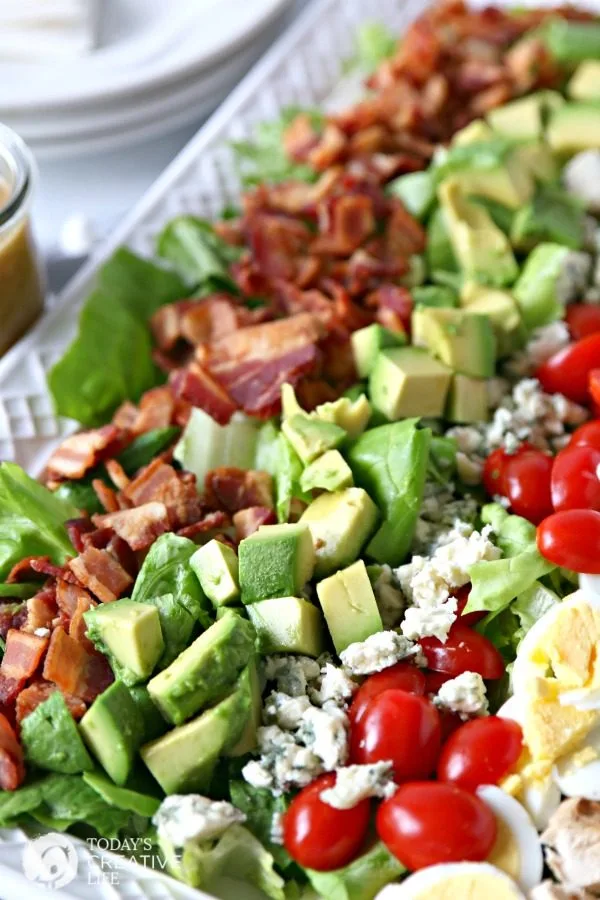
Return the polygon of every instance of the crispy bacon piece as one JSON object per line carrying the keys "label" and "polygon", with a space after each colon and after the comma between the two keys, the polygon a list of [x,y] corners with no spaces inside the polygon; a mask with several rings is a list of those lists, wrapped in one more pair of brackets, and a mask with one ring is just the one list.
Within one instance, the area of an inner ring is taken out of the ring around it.
{"label": "crispy bacon piece", "polygon": [[277,524],[277,519],[273,509],[265,506],[253,506],[248,508],[237,511],[233,516],[233,521],[236,531],[236,538],[240,541],[257,531],[261,525]]}
{"label": "crispy bacon piece", "polygon": [[[37,708],[38,705],[46,700],[59,689],[55,684],[45,681],[37,681],[22,690],[16,700],[16,720],[19,723]],[[79,698],[67,693],[63,692],[63,696],[68,707],[71,713],[76,720],[80,719],[86,712],[86,704]]]}
{"label": "crispy bacon piece", "polygon": [[82,644],[70,637],[60,625],[53,631],[48,648],[44,664],[43,675],[45,680],[54,682],[63,692],[79,696],[85,676],[86,667],[89,658],[89,654]]}
{"label": "crispy bacon piece", "polygon": [[239,324],[236,306],[228,296],[217,294],[192,304],[182,317],[181,326],[182,336],[193,345],[209,342],[226,336],[236,330]]}
{"label": "crispy bacon piece", "polygon": [[207,514],[203,518],[180,529],[176,532],[180,536],[187,537],[192,539],[198,535],[206,533],[216,528],[228,527],[230,524],[230,519],[228,515],[222,511],[218,510]]}
{"label": "crispy bacon piece", "polygon": [[121,434],[118,428],[114,425],[107,425],[97,429],[80,432],[67,438],[53,453],[47,465],[49,476],[70,479],[81,478],[90,469],[98,463],[103,455],[112,455],[111,451],[118,445]]}
{"label": "crispy bacon piece", "polygon": [[134,550],[140,550],[148,547],[161,535],[169,530],[169,517],[165,504],[157,501],[151,501],[140,506],[111,513],[94,515],[92,519],[99,528],[111,528]]}
{"label": "crispy bacon piece", "polygon": [[5,651],[0,667],[0,671],[4,676],[17,680],[21,679],[25,680],[31,677],[37,668],[48,646],[48,638],[18,630],[12,629],[7,633]]}
{"label": "crispy bacon piece", "polygon": [[119,505],[116,493],[113,488],[109,487],[105,482],[100,479],[92,479],[92,486],[100,503],[108,513],[119,510]]}
{"label": "crispy bacon piece", "polygon": [[30,557],[30,566],[33,573],[46,575],[52,578],[62,578],[65,580],[74,582],[76,580],[66,566],[58,566],[52,563],[48,557]]}
{"label": "crispy bacon piece", "polygon": [[[41,628],[46,628],[51,629],[53,621],[57,614],[57,589],[55,585],[51,584],[43,589],[27,600],[24,606],[25,614],[22,624],[23,630],[32,633]],[[19,627],[14,621],[12,627]]]}
{"label": "crispy bacon piece", "polygon": [[138,408],[130,401],[124,401],[117,409],[113,416],[112,424],[120,430],[129,431],[132,427],[138,415]]}
{"label": "crispy bacon piece", "polygon": [[222,380],[223,373],[241,364],[248,366],[255,361],[266,362],[316,343],[325,333],[324,326],[315,315],[308,313],[301,313],[291,317],[241,329],[227,339],[215,342],[210,346],[209,365],[212,372]]}
{"label": "crispy bacon piece", "polygon": [[26,679],[14,679],[0,671],[0,703],[3,707],[10,708],[14,704],[17,697],[25,685]]}
{"label": "crispy bacon piece", "polygon": [[124,489],[123,494],[127,500],[138,506],[151,501],[161,501],[167,508],[172,528],[182,527],[198,519],[202,512],[202,502],[198,495],[195,476],[188,472],[181,473],[158,457],[138,473],[137,477]]}
{"label": "crispy bacon piece", "polygon": [[87,627],[83,616],[89,609],[95,607],[96,605],[85,591],[86,596],[82,596],[78,598],[77,605],[71,616],[68,632],[69,636],[83,645],[89,652],[93,652],[94,646],[91,641],[87,638]]}
{"label": "crispy bacon piece", "polygon": [[385,285],[370,293],[366,299],[366,304],[376,309],[376,319],[391,330],[406,333],[410,328],[410,323],[413,306],[413,301],[409,291],[403,287],[392,285]]}
{"label": "crispy bacon piece", "polygon": [[133,579],[117,560],[106,550],[101,550],[89,545],[78,557],[70,561],[69,566],[81,584],[88,588],[90,592],[103,602],[108,602],[118,599],[132,583]]}
{"label": "crispy bacon piece", "polygon": [[187,299],[174,303],[162,305],[151,317],[149,323],[155,342],[160,350],[170,351],[181,337],[181,320],[183,314],[193,302]]}
{"label": "crispy bacon piece", "polygon": [[0,713],[0,789],[8,791],[15,791],[25,779],[25,769],[23,753],[15,734],[7,718]]}
{"label": "crispy bacon piece", "polygon": [[171,388],[167,386],[161,386],[147,391],[140,400],[138,414],[131,427],[134,434],[140,434],[153,429],[166,427],[171,424],[175,406],[175,401]]}
{"label": "crispy bacon piece", "polygon": [[310,116],[306,113],[299,113],[285,129],[283,136],[283,146],[288,156],[296,160],[301,162],[306,160],[309,152],[318,144],[320,137],[318,132],[314,127]]}
{"label": "crispy bacon piece", "polygon": [[253,262],[259,273],[268,278],[280,278],[293,280],[297,271],[296,259],[306,252],[311,235],[305,224],[299,220],[275,214],[261,212],[249,217],[246,229]]}
{"label": "crispy bacon piece", "polygon": [[346,147],[347,139],[343,131],[333,122],[328,122],[325,127],[317,145],[308,153],[308,162],[318,171],[323,171],[327,169],[342,158]]}
{"label": "crispy bacon piece", "polygon": [[[32,560],[40,559],[39,557],[33,556],[28,556],[13,566],[7,576],[6,582],[10,584],[29,581],[33,579],[37,573],[32,569],[31,564]],[[48,559],[48,557],[43,558]]]}
{"label": "crispy bacon piece", "polygon": [[83,552],[84,546],[83,535],[93,530],[94,526],[88,516],[69,520],[65,524],[70,540],[77,552]]}
{"label": "crispy bacon piece", "polygon": [[56,601],[58,609],[62,619],[61,623],[66,627],[69,623],[77,610],[80,608],[80,604],[84,604],[86,609],[90,607],[92,600],[90,594],[83,588],[78,585],[74,585],[58,579],[56,587]]}
{"label": "crispy bacon piece", "polygon": [[323,253],[349,257],[373,233],[375,226],[375,216],[373,202],[370,196],[358,194],[354,195],[330,197],[319,204],[319,215],[320,235],[311,246],[311,252],[319,254]]}
{"label": "crispy bacon piece", "polygon": [[87,658],[83,670],[77,693],[79,697],[87,703],[91,703],[113,683],[114,679],[114,675],[106,658],[102,655],[96,652],[92,654],[87,654]]}
{"label": "crispy bacon piece", "polygon": [[119,462],[115,459],[105,461],[105,466],[109,476],[116,487],[120,490],[124,490],[130,484],[130,479]]}
{"label": "crispy bacon piece", "polygon": [[222,425],[227,425],[237,407],[221,384],[213,378],[205,368],[194,362],[184,369],[176,370],[173,374],[171,382],[174,393],[180,398],[189,402],[192,406],[201,408]]}
{"label": "crispy bacon piece", "polygon": [[233,467],[219,467],[208,472],[205,478],[205,500],[208,506],[217,509],[224,509],[231,513],[251,506],[273,508],[274,506],[272,477],[267,473],[262,471],[244,470]]}

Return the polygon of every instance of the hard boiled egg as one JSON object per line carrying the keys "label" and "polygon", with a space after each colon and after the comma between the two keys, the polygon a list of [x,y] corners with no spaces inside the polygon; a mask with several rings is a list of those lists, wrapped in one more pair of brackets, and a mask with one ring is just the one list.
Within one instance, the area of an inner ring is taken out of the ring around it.
{"label": "hard boiled egg", "polygon": [[584,574],[580,574],[579,577],[580,590],[585,596],[589,600],[600,604],[600,575]]}
{"label": "hard boiled egg", "polygon": [[543,870],[543,857],[542,846],[535,826],[525,809],[517,800],[495,785],[484,785],[477,790],[478,797],[493,811],[496,818],[498,831],[496,841],[487,861],[514,879],[524,891],[528,892],[541,881]]}
{"label": "hard boiled egg", "polygon": [[525,896],[515,882],[495,866],[485,863],[462,862],[464,863],[440,864],[423,869],[413,874],[400,884],[387,885],[374,900],[459,900],[482,900],[525,900]]}
{"label": "hard boiled egg", "polygon": [[554,781],[564,796],[571,797],[584,797],[590,800],[600,801],[600,727],[596,727],[589,735],[580,749],[559,759],[553,769]]}

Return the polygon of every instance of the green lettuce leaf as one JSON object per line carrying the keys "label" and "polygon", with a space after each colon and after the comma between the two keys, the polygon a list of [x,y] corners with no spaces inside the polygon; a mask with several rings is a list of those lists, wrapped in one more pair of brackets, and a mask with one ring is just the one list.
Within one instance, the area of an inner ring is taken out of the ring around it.
{"label": "green lettuce leaf", "polygon": [[313,887],[324,900],[372,900],[385,885],[398,879],[406,872],[405,868],[387,849],[382,843],[378,842],[368,851],[344,868],[327,872],[320,872],[309,869],[305,870]]}
{"label": "green lettuce leaf", "polygon": [[236,779],[231,781],[229,787],[231,803],[246,814],[247,819],[245,825],[254,835],[272,854],[278,867],[283,870],[295,865],[287,852],[282,846],[272,843],[271,838],[273,822],[273,818],[276,814],[285,812],[288,805],[287,799],[283,796],[276,797],[268,790],[255,788],[249,785],[245,781]]}
{"label": "green lettuce leaf", "polygon": [[142,467],[149,464],[156,456],[172,444],[180,433],[180,428],[176,426],[167,426],[149,430],[139,435],[116,457],[128,475],[133,475]]}
{"label": "green lettuce leaf", "polygon": [[401,563],[411,545],[422,499],[428,464],[431,430],[417,428],[418,419],[408,419],[368,430],[352,444],[347,452],[347,459],[352,469],[356,485],[365,489],[382,511],[384,520],[367,547],[367,553],[378,562],[395,566]]}
{"label": "green lettuce leaf", "polygon": [[195,621],[188,610],[176,599],[171,592],[157,597],[147,598],[145,602],[156,606],[159,614],[161,630],[164,642],[164,650],[157,664],[157,671],[164,669],[189,645],[195,626]]}
{"label": "green lettuce leaf", "polygon": [[146,324],[151,315],[161,306],[187,295],[186,285],[180,276],[134,254],[126,249],[121,249],[100,269],[97,287],[88,298],[80,314],[78,334],[63,356],[49,372],[48,382],[57,412],[92,428],[107,421],[120,403],[127,399],[136,401],[143,392],[159,382],[160,376],[151,356],[152,345],[150,332]]}
{"label": "green lettuce leaf", "polygon": [[359,67],[367,73],[374,71],[379,65],[384,60],[394,55],[398,42],[397,37],[382,23],[374,21],[365,23],[358,28],[356,34],[356,46],[355,53],[349,64],[349,68]]}
{"label": "green lettuce leaf", "polygon": [[0,465],[0,580],[5,578],[14,564],[28,556],[47,555],[58,565],[64,564],[68,558],[76,555],[64,525],[65,521],[78,515],[77,508],[61,499],[30,477],[16,464],[5,462]]}
{"label": "green lettuce leaf", "polygon": [[317,180],[319,174],[308,164],[296,162],[288,157],[283,146],[283,136],[286,129],[296,116],[303,112],[309,115],[314,129],[319,133],[323,127],[324,117],[320,110],[303,109],[294,105],[283,110],[279,119],[259,124],[255,129],[253,140],[236,141],[231,144],[244,186],[253,186],[262,182],[275,183],[290,180],[313,182]]}
{"label": "green lettuce leaf", "polygon": [[157,238],[157,251],[159,256],[170,262],[188,283],[200,289],[200,294],[223,290],[236,294],[240,292],[229,273],[229,264],[239,258],[241,251],[222,240],[208,221],[189,215],[182,215],[170,221]]}
{"label": "green lettuce leaf", "polygon": [[519,621],[519,627],[514,636],[515,644],[515,649],[531,628],[547,611],[560,602],[559,596],[537,581],[517,597],[511,605],[511,609]]}
{"label": "green lettuce leaf", "polygon": [[276,505],[278,520],[283,523],[289,520],[292,499],[296,498],[309,501],[312,497],[300,488],[300,480],[304,467],[299,457],[283,433],[278,434],[277,454],[274,474],[276,490]]}

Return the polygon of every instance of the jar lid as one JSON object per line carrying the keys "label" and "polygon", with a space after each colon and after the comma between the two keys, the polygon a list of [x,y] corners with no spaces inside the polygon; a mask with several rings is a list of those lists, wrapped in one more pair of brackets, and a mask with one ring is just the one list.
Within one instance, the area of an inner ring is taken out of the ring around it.
{"label": "jar lid", "polygon": [[0,180],[6,182],[10,192],[7,200],[0,208],[0,228],[12,219],[21,208],[28,195],[31,184],[33,165],[33,160],[27,145],[12,129],[0,124]]}

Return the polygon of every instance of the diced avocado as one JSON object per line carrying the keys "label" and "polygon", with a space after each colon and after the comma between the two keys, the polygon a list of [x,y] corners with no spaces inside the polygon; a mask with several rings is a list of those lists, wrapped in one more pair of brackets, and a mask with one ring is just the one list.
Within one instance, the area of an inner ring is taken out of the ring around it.
{"label": "diced avocado", "polygon": [[291,597],[282,597],[260,601],[248,607],[248,614],[257,631],[260,651],[265,654],[278,653],[297,653],[316,657],[323,651],[323,622],[319,609],[303,598]]}
{"label": "diced avocado", "polygon": [[463,274],[458,272],[453,272],[442,270],[435,270],[431,272],[431,280],[434,285],[450,288],[456,295],[460,292],[464,279]]}
{"label": "diced avocado", "polygon": [[210,702],[222,695],[231,687],[239,675],[240,670],[246,665],[254,649],[255,634],[251,622],[231,612],[218,620],[177,657],[171,665],[148,682],[148,690],[152,699],[167,720],[175,724],[181,724]]}
{"label": "diced avocado", "polygon": [[126,686],[121,680],[117,680],[101,694],[94,701],[79,723],[80,731],[88,747],[115,783],[121,786],[125,784],[132,770],[136,753],[144,734],[144,726],[139,709]]}
{"label": "diced avocado", "polygon": [[106,652],[121,680],[128,685],[144,681],[150,676],[165,648],[158,609],[149,603],[134,602],[128,599],[123,599],[108,603],[104,603],[84,613],[88,636],[102,652]]}
{"label": "diced avocado", "polygon": [[168,593],[160,596],[146,599],[146,603],[155,606],[158,612],[161,630],[164,642],[164,650],[159,659],[156,667],[159,671],[169,665],[190,642],[195,628],[195,621],[193,617],[184,606],[180,604],[174,594]]}
{"label": "diced avocado", "polygon": [[475,423],[487,421],[488,413],[488,398],[486,381],[458,373],[454,375],[448,398],[448,404],[445,417],[448,421],[456,423]]}
{"label": "diced avocado", "polygon": [[532,196],[534,188],[533,180],[528,172],[519,165],[513,153],[506,155],[502,164],[493,169],[479,168],[467,168],[454,174],[452,178],[465,196],[474,195],[491,199],[512,209],[517,209]]}
{"label": "diced avocado", "polygon": [[526,338],[526,334],[522,318],[514,298],[509,292],[479,284],[475,282],[466,282],[461,291],[461,304],[469,312],[488,316],[492,324],[495,333],[497,346],[497,355],[501,358],[514,352],[522,346]]}
{"label": "diced avocado", "polygon": [[258,531],[241,541],[238,551],[239,555],[239,576],[243,602],[247,604],[270,597],[299,595],[312,576],[315,564],[315,556],[311,534],[306,524],[300,522],[295,524],[286,524],[261,526]]}
{"label": "diced avocado", "polygon": [[515,216],[510,235],[513,246],[522,251],[529,251],[542,242],[554,242],[576,250],[583,248],[585,241],[585,215],[582,203],[577,199],[560,188],[546,186],[539,189],[532,201],[521,209]]}
{"label": "diced avocado", "polygon": [[430,210],[435,200],[435,181],[433,175],[429,170],[402,175],[392,181],[387,187],[388,192],[401,200],[408,211],[418,219],[423,220]]}
{"label": "diced avocado", "polygon": [[144,817],[151,818],[157,811],[161,803],[159,798],[128,788],[118,787],[103,775],[98,772],[85,772],[82,780],[97,793],[108,805],[127,810]]}
{"label": "diced avocado", "polygon": [[536,328],[553,321],[561,316],[563,307],[557,296],[557,285],[567,257],[570,252],[567,247],[551,243],[542,243],[536,247],[528,257],[522,272],[513,289],[513,293],[526,326],[530,329]]}
{"label": "diced avocado", "polygon": [[289,419],[296,415],[307,415],[298,402],[296,396],[294,387],[290,384],[286,382],[281,386],[282,418],[285,419]]}
{"label": "diced avocado", "polygon": [[493,109],[487,114],[487,120],[492,127],[494,131],[518,140],[538,139],[543,136],[548,111],[562,105],[565,101],[558,92],[548,91],[539,91]]}
{"label": "diced avocado", "polygon": [[207,472],[219,466],[228,466],[247,469],[252,467],[257,438],[259,421],[237,412],[228,425],[222,427],[207,413],[198,407],[194,407],[183,433],[174,450],[174,457],[184,469],[195,474],[199,486],[203,485]]}
{"label": "diced avocado", "polygon": [[191,721],[172,730],[156,740],[144,745],[139,752],[143,761],[166,794],[193,792],[204,792],[208,789],[215,766],[219,758],[238,742],[247,722],[248,708],[248,695],[246,691],[235,690],[229,696]]}
{"label": "diced avocado", "polygon": [[257,731],[262,723],[262,698],[260,681],[257,668],[256,660],[251,659],[247,667],[243,670],[238,682],[238,690],[245,693],[248,701],[248,713],[244,729],[237,743],[228,751],[228,755],[233,757],[242,756],[250,752],[257,746]]}
{"label": "diced avocado", "polygon": [[559,168],[547,143],[543,142],[529,142],[518,146],[514,152],[515,157],[520,165],[529,172],[536,182],[542,184],[557,183],[559,176]]}
{"label": "diced avocado", "polygon": [[[353,332],[351,336],[351,341],[355,365],[359,377],[364,378],[371,373],[379,351],[386,348],[405,345],[407,341],[406,334],[393,332],[376,322],[366,327]],[[427,290],[423,288],[419,290]]]}
{"label": "diced avocado", "polygon": [[502,230],[505,234],[509,234],[512,223],[515,216],[515,211],[495,201],[488,198],[480,197],[471,197],[472,201],[484,208],[496,226]]}
{"label": "diced avocado", "polygon": [[391,420],[414,416],[437,417],[443,414],[452,373],[449,369],[424,350],[413,346],[383,351],[379,356],[369,382],[370,395],[374,408]]}
{"label": "diced avocado", "polygon": [[57,689],[20,722],[20,739],[27,762],[40,768],[66,774],[73,774],[93,769],[94,764],[84,745],[76,724],[61,692]]}
{"label": "diced avocado", "polygon": [[580,103],[567,103],[552,114],[547,131],[547,140],[553,152],[562,155],[574,154],[587,149],[597,149],[600,145],[600,103]]}
{"label": "diced avocado", "polygon": [[398,278],[399,283],[409,288],[412,288],[423,284],[427,277],[427,263],[424,255],[412,254],[408,260],[408,270]]}
{"label": "diced avocado", "polygon": [[426,347],[447,366],[463,374],[482,378],[491,377],[495,374],[496,345],[494,331],[488,316],[476,314],[466,310],[442,308],[420,308],[414,310],[412,317],[412,337],[415,345]]}
{"label": "diced avocado", "polygon": [[482,119],[476,119],[460,130],[452,137],[451,146],[465,146],[482,143],[493,138],[493,132],[489,125]]}
{"label": "diced avocado", "polygon": [[379,514],[378,509],[364,489],[353,487],[338,492],[322,494],[312,502],[302,515],[300,522],[309,526],[316,555],[315,575],[324,576],[341,567],[348,565],[356,560],[362,547],[374,530]]}
{"label": "diced avocado", "polygon": [[600,100],[600,60],[592,60],[591,59],[583,62],[579,65],[568,84],[567,89],[567,93],[570,98],[577,101]]}
{"label": "diced avocado", "polygon": [[216,607],[236,602],[240,596],[239,579],[239,568],[237,555],[233,549],[220,541],[213,539],[206,544],[200,547],[190,559],[190,564],[195,572],[206,595]]}
{"label": "diced avocado", "polygon": [[347,436],[346,431],[335,424],[314,419],[304,414],[297,414],[288,419],[284,419],[282,426],[282,431],[302,461],[306,464],[311,462],[327,450],[338,447]]}
{"label": "diced avocado", "polygon": [[358,437],[366,428],[371,415],[371,407],[366,395],[362,393],[354,400],[344,396],[335,401],[328,402],[321,404],[311,413],[311,417],[326,422],[334,423],[345,431],[350,439]]}
{"label": "diced avocado", "polygon": [[131,697],[138,711],[142,724],[142,729],[139,742],[141,744],[154,739],[165,733],[168,727],[167,723],[152,700],[148,691],[145,685],[135,685],[128,688]]}
{"label": "diced avocado", "polygon": [[317,583],[317,594],[336,650],[338,654],[352,643],[364,641],[367,637],[384,629],[371,583],[364,562],[360,560],[350,566]]}
{"label": "diced avocado", "polygon": [[411,292],[415,306],[419,305],[433,307],[458,307],[458,298],[456,292],[449,287],[438,285],[429,285],[415,288]]}
{"label": "diced avocado", "polygon": [[330,492],[342,489],[353,485],[352,471],[338,450],[331,450],[321,456],[305,469],[302,475],[300,483],[303,490],[308,491],[315,489],[325,490]]}
{"label": "diced avocado", "polygon": [[449,223],[449,231],[455,254],[464,273],[467,278],[498,286],[502,286],[513,283],[518,274],[518,266],[506,235],[496,226],[487,212],[479,205],[467,199],[464,195],[459,182],[453,178],[449,178],[441,185],[438,192]]}
{"label": "diced avocado", "polygon": [[448,218],[444,210],[441,206],[435,209],[430,217],[427,229],[426,257],[430,271],[457,272],[458,265],[450,234]]}

